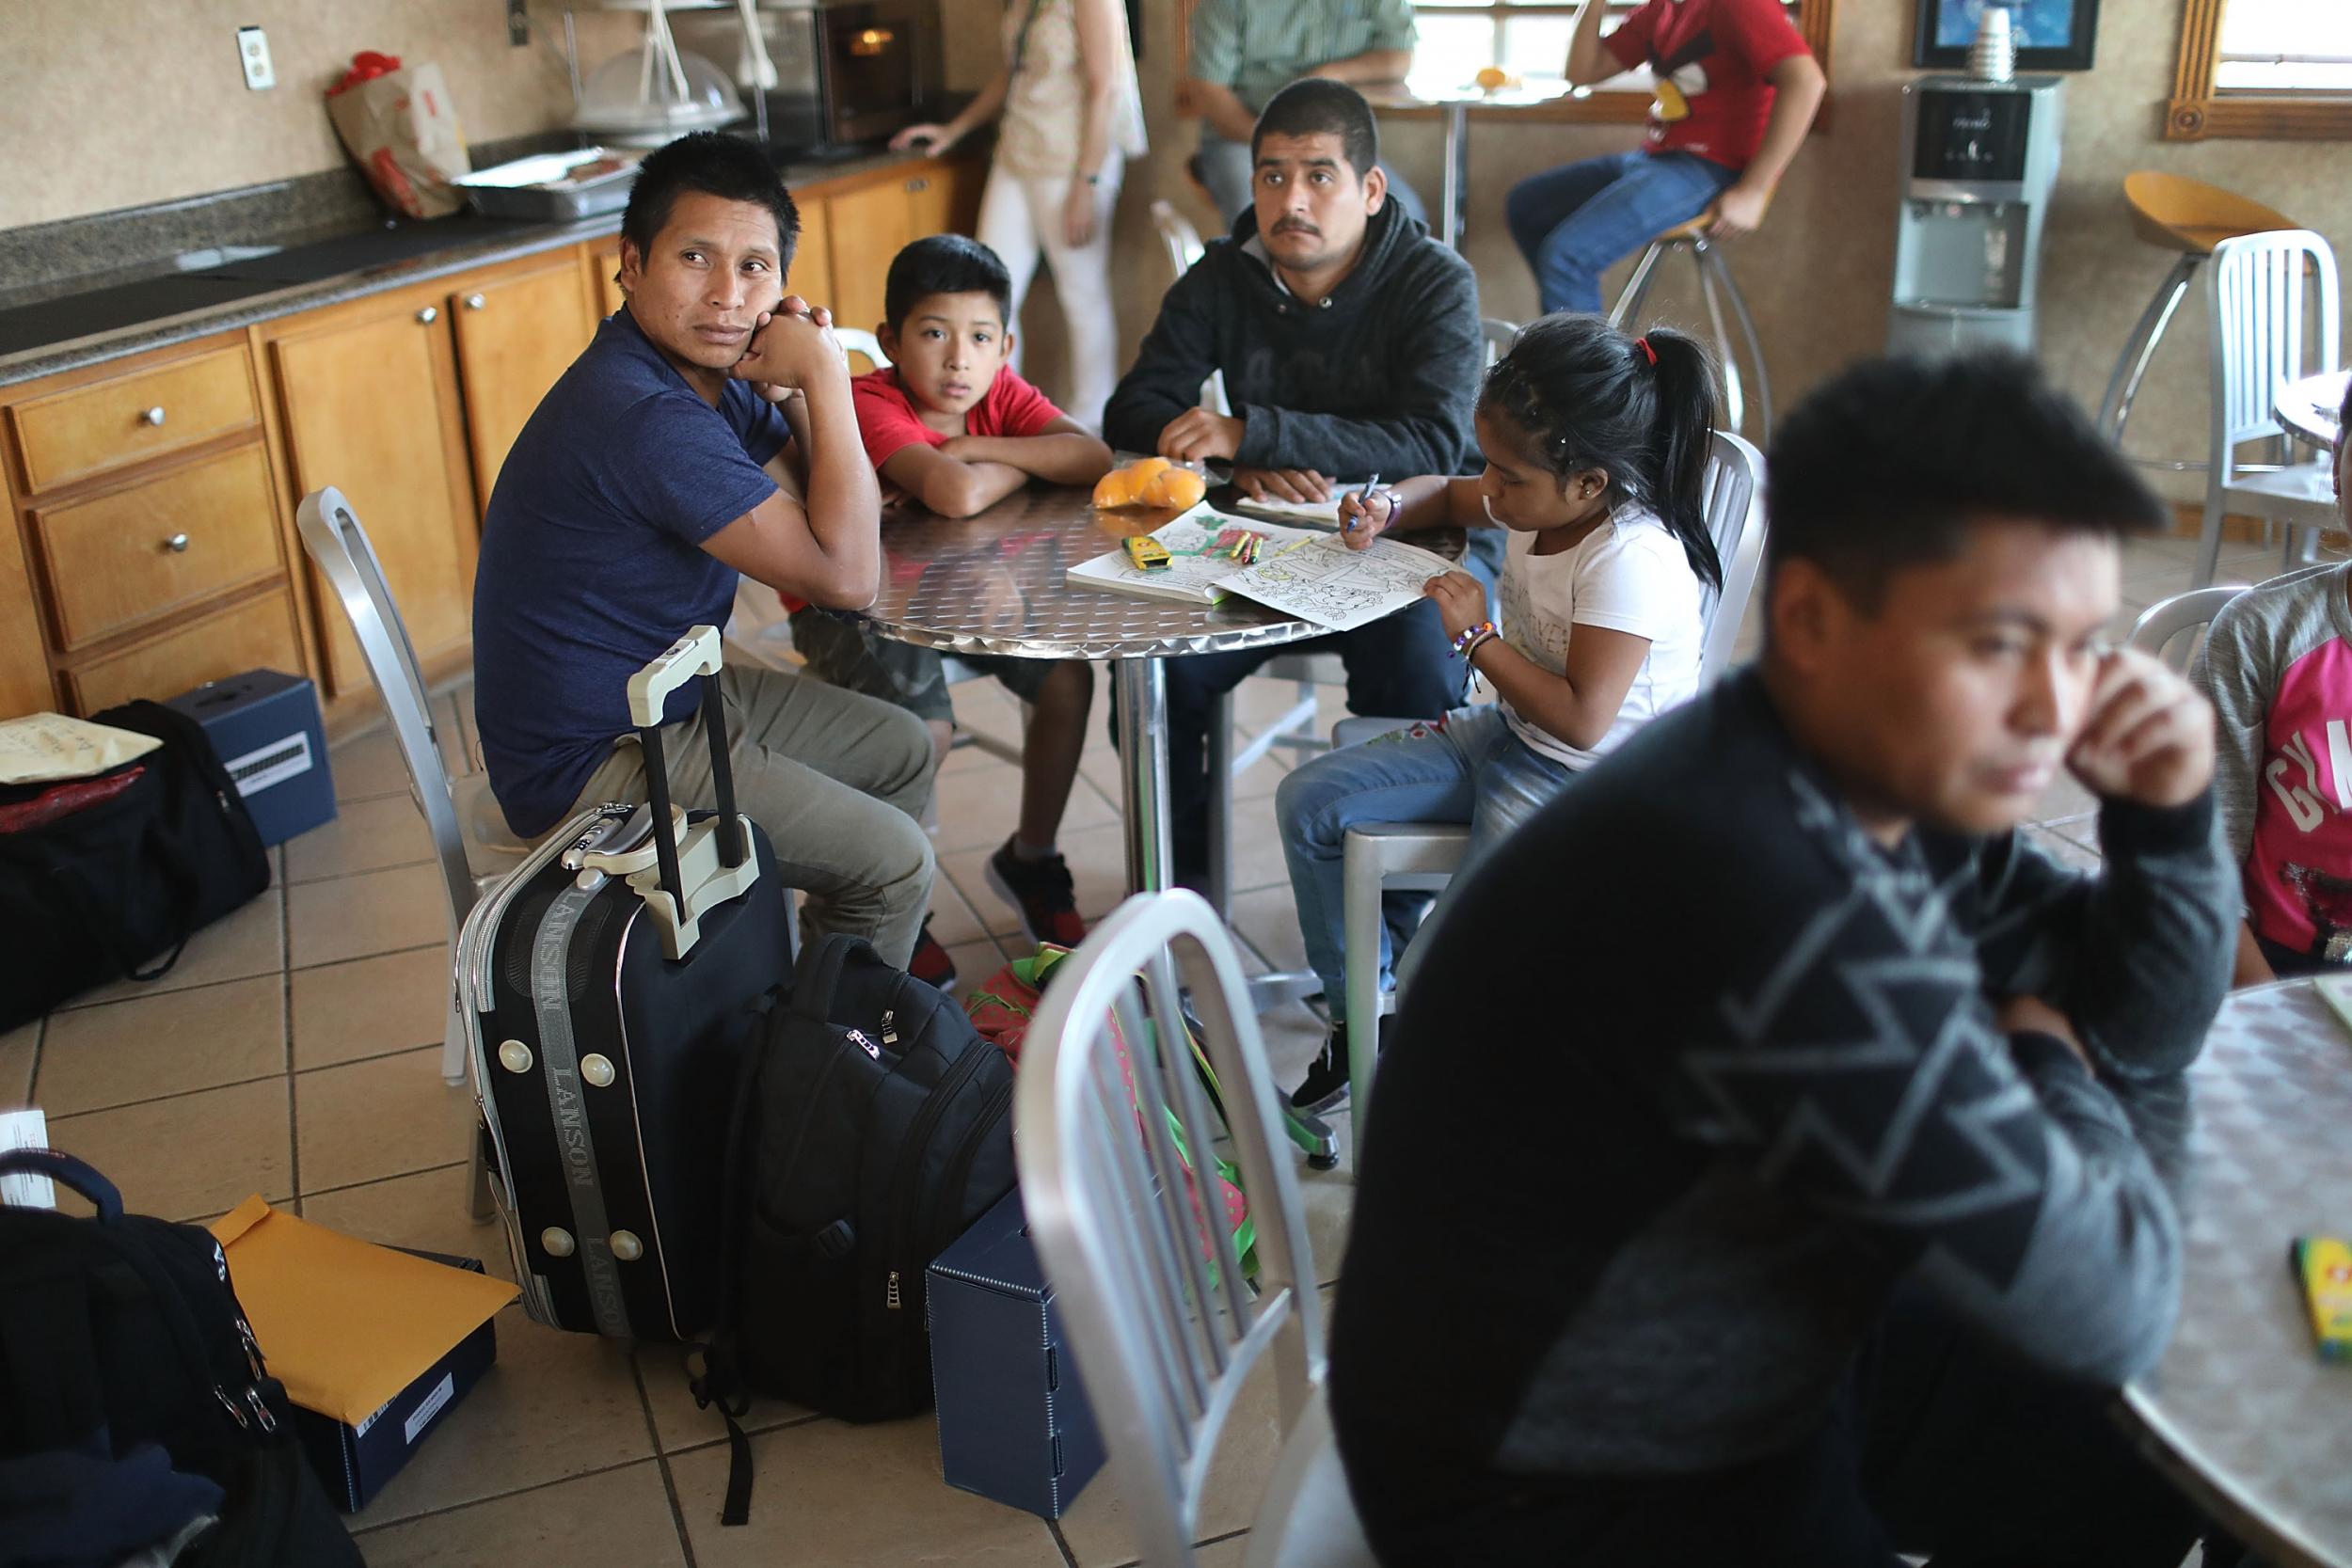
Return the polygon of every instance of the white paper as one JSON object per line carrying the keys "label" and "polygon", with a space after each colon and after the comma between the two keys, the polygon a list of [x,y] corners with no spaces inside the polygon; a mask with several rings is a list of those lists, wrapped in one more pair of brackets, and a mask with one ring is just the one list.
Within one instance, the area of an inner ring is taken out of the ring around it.
{"label": "white paper", "polygon": [[1428,579],[1457,569],[1453,563],[1431,552],[1389,536],[1376,537],[1364,549],[1351,549],[1336,534],[1311,534],[1301,546],[1263,557],[1254,564],[1221,580],[1223,587],[1261,604],[1339,631],[1352,630],[1420,600]]}
{"label": "white paper", "polygon": [[1248,515],[1325,529],[1336,529],[1339,525],[1339,510],[1343,498],[1365,487],[1360,482],[1334,485],[1331,494],[1326,500],[1298,502],[1269,499],[1245,499],[1236,501],[1233,510]]}
{"label": "white paper", "polygon": [[[38,1107],[0,1112],[0,1151],[48,1147],[44,1115]],[[56,1203],[53,1180],[45,1175],[20,1173],[0,1178],[0,1205],[21,1208],[55,1209]]]}
{"label": "white paper", "polygon": [[1318,537],[1312,531],[1225,515],[1202,505],[1153,531],[1152,536],[1170,552],[1168,565],[1148,570],[1136,567],[1121,546],[1068,569],[1066,578],[1075,586],[1210,606],[1224,598],[1227,591],[1220,583],[1235,575],[1235,564],[1229,556],[1204,554],[1223,530],[1240,526],[1267,538],[1263,549],[1268,556],[1296,542]]}

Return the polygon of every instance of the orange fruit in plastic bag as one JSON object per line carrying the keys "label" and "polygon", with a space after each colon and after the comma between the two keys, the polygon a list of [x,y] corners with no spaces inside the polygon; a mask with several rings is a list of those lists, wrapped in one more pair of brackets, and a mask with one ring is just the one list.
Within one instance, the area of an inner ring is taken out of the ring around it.
{"label": "orange fruit in plastic bag", "polygon": [[1192,470],[1170,467],[1152,476],[1137,492],[1136,500],[1140,505],[1185,510],[1199,503],[1205,497],[1206,482],[1201,475]]}
{"label": "orange fruit in plastic bag", "polygon": [[1158,503],[1142,500],[1142,491],[1152,480],[1172,467],[1168,459],[1154,456],[1108,472],[1098,482],[1092,495],[1093,505],[1104,508],[1116,508]]}

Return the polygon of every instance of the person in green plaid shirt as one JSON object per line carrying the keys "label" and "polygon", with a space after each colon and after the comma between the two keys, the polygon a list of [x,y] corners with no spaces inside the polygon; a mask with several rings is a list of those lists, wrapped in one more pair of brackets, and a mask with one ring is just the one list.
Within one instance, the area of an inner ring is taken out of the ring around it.
{"label": "person in green plaid shirt", "polygon": [[[1286,0],[1282,5],[1255,0],[1200,0],[1191,18],[1188,74],[1201,119],[1200,150],[1193,166],[1227,224],[1252,202],[1250,142],[1256,118],[1275,93],[1293,80],[1314,75],[1359,86],[1401,81],[1409,68],[1417,35],[1411,0]],[[1422,199],[1385,165],[1389,196],[1418,220],[1428,220]]]}

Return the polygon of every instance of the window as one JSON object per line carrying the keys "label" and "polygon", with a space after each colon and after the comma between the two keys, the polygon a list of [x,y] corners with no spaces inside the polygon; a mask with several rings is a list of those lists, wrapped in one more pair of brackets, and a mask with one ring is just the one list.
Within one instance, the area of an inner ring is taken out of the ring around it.
{"label": "window", "polygon": [[[1419,39],[1413,65],[1413,79],[1448,91],[1471,81],[1479,70],[1493,66],[1530,81],[1560,80],[1580,6],[1549,0],[1415,0]],[[1827,10],[1818,0],[1782,0],[1788,16],[1820,58],[1825,57],[1826,20],[1818,35],[1807,30],[1808,9]],[[1605,8],[1600,31],[1606,37],[1640,6],[1644,0],[1601,0]],[[1596,90],[1651,92],[1646,71],[1638,67]]]}
{"label": "window", "polygon": [[[1581,5],[1565,0],[1414,0],[1418,38],[1408,84],[1432,93],[1455,91],[1474,80],[1478,71],[1494,65],[1528,82],[1558,84],[1563,75],[1571,34]],[[1517,115],[1549,120],[1640,122],[1646,119],[1653,88],[1647,71],[1637,68],[1572,98],[1512,111]],[[1788,14],[1819,61],[1827,69],[1833,0],[1782,0]],[[1611,32],[1645,0],[1597,0],[1605,6],[1602,34]],[[1195,0],[1179,0],[1178,67],[1182,71],[1188,22]],[[1816,119],[1816,130],[1826,126],[1828,104]],[[1189,97],[1180,88],[1179,106],[1189,112]],[[1435,111],[1403,110],[1407,118]],[[1282,0],[1248,0],[1252,3],[1278,4]]]}
{"label": "window", "polygon": [[2185,0],[2174,93],[2167,113],[2167,138],[2352,138],[2352,6],[2313,4],[2309,0]]}

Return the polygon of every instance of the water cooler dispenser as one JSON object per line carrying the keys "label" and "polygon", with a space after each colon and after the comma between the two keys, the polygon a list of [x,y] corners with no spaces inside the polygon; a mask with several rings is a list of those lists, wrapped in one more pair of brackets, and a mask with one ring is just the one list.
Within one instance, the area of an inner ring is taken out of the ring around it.
{"label": "water cooler dispenser", "polygon": [[1941,353],[1975,347],[2002,346],[2032,352],[2036,334],[2036,294],[2045,223],[2058,167],[2062,123],[2062,78],[2026,74],[1998,83],[1954,75],[1923,76],[1903,88],[1903,146],[1909,150],[1899,208],[1895,279],[1887,337],[1890,353]]}

